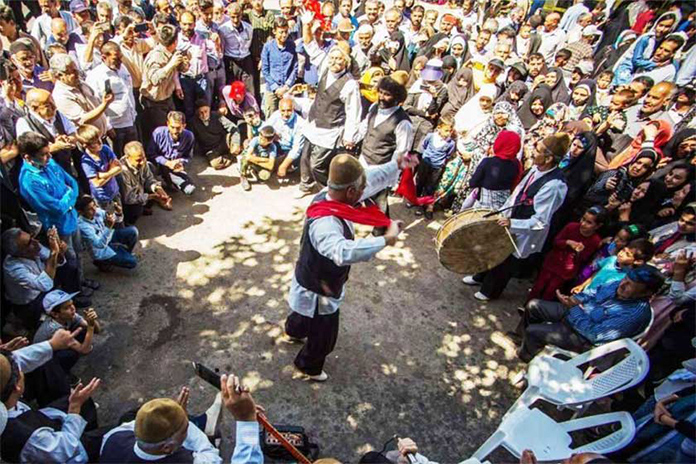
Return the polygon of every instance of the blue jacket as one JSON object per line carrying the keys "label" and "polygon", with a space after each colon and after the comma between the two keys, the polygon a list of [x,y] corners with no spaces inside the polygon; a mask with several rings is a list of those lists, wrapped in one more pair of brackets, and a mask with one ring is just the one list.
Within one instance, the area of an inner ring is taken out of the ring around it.
{"label": "blue jacket", "polygon": [[79,194],[77,181],[60,167],[52,158],[43,168],[37,168],[26,161],[22,165],[19,178],[20,193],[22,197],[37,214],[45,230],[55,225],[60,236],[72,235],[77,229],[77,215],[74,206]]}

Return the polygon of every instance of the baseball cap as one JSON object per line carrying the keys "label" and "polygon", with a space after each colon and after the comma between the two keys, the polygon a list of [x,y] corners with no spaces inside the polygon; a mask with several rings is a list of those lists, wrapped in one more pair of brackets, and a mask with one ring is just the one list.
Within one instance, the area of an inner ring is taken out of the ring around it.
{"label": "baseball cap", "polygon": [[44,311],[48,314],[56,307],[61,304],[70,300],[75,296],[79,294],[79,292],[67,293],[62,290],[57,289],[51,291],[45,295],[43,301],[43,305]]}
{"label": "baseball cap", "polygon": [[505,65],[503,61],[501,59],[497,58],[492,58],[488,63],[488,65],[497,67],[498,68],[502,70],[504,70],[505,69]]}
{"label": "baseball cap", "polygon": [[69,9],[71,13],[79,13],[89,9],[83,0],[71,0],[69,5]]}

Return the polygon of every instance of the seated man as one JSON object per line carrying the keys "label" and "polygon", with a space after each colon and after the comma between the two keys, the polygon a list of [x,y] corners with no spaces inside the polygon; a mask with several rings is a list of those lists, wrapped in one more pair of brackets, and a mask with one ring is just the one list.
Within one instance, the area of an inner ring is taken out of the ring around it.
{"label": "seated man", "polygon": [[213,169],[220,170],[229,167],[232,163],[232,157],[238,155],[241,149],[240,135],[236,125],[225,118],[221,118],[218,113],[211,113],[210,105],[203,100],[196,103],[196,113],[191,127],[194,134],[196,143],[194,149],[195,153],[205,156]]}
{"label": "seated man", "polygon": [[67,349],[77,343],[69,331],[59,329],[50,340],[23,348],[10,353],[6,352],[0,353],[0,400],[7,411],[7,425],[2,434],[2,459],[6,462],[34,462],[53,463],[76,462],[96,462],[98,454],[87,453],[94,447],[89,445],[84,432],[97,427],[96,409],[90,398],[101,382],[96,378],[86,385],[78,384],[69,396],[63,397],[44,409],[37,410],[21,401],[25,390],[25,374],[40,368],[51,360],[54,352]]}
{"label": "seated man", "polygon": [[304,137],[301,132],[306,120],[296,113],[293,100],[289,98],[285,98],[280,101],[278,110],[273,113],[264,124],[274,128],[278,138],[277,143],[279,151],[279,158],[285,157],[278,168],[278,176],[283,177],[286,175],[289,168],[300,158],[304,143]]}
{"label": "seated man", "polygon": [[571,297],[557,293],[560,302],[532,299],[526,306],[523,317],[515,333],[523,340],[517,356],[527,363],[548,344],[576,352],[586,351],[596,345],[610,342],[622,338],[635,336],[646,328],[651,318],[650,299],[662,286],[664,279],[654,266],[645,265],[629,271],[623,280],[600,286],[595,290],[582,292]]}
{"label": "seated man", "polygon": [[194,136],[192,132],[186,129],[186,121],[183,113],[176,111],[170,111],[167,117],[167,126],[158,127],[154,131],[149,145],[147,149],[147,155],[150,160],[157,165],[166,183],[174,186],[185,194],[190,196],[195,190],[195,186],[185,170],[186,166],[193,156]]}
{"label": "seated man", "polygon": [[[2,249],[6,255],[3,265],[3,278],[7,299],[13,306],[13,311],[26,327],[31,330],[37,327],[43,310],[42,302],[45,294],[58,285],[71,293],[80,291],[79,276],[76,266],[67,262],[64,256],[67,248],[64,242],[60,241],[55,228],[49,229],[47,233],[49,248],[42,246],[37,240],[27,233],[17,228],[12,228],[4,232],[2,236]],[[92,303],[88,297],[78,297],[75,302],[79,307],[85,307]]]}
{"label": "seated man", "polygon": [[122,167],[115,154],[108,144],[103,143],[100,132],[96,127],[86,123],[77,129],[77,139],[81,146],[82,151],[81,162],[82,169],[89,180],[90,190],[100,207],[109,212],[113,212],[117,203],[120,208],[121,204],[118,183],[116,178],[122,171]]}
{"label": "seated man", "polygon": [[673,222],[651,230],[649,234],[655,246],[655,256],[654,261],[660,265],[673,262],[679,252],[683,250],[692,253],[696,251],[696,202],[691,202],[685,207],[678,221]]}
{"label": "seated man", "polygon": [[277,156],[277,149],[275,141],[275,130],[270,126],[265,126],[260,129],[258,136],[254,137],[244,151],[240,159],[240,164],[239,169],[242,188],[246,191],[250,191],[249,177],[256,180],[265,181],[269,179],[275,167],[275,160]]}
{"label": "seated man", "polygon": [[76,209],[79,214],[78,225],[83,242],[90,253],[96,266],[103,270],[108,270],[110,266],[114,266],[132,269],[137,266],[137,258],[131,253],[138,242],[138,229],[134,226],[128,226],[117,229],[113,229],[116,222],[114,215],[106,213],[103,209],[98,207],[93,197],[84,194],[76,203]]}
{"label": "seated man", "polygon": [[42,323],[34,336],[34,344],[50,340],[57,331],[64,329],[73,332],[80,328],[84,329],[74,337],[79,342],[64,350],[57,351],[54,357],[62,367],[66,374],[70,374],[71,370],[82,355],[88,355],[93,349],[92,343],[93,335],[102,331],[97,320],[97,313],[91,308],[85,311],[85,317],[78,315],[73,300],[76,294],[70,294],[60,290],[53,290],[44,297],[43,304],[44,310],[48,317]]}
{"label": "seated man", "polygon": [[134,141],[124,145],[124,155],[121,161],[122,170],[121,174],[123,202],[124,222],[128,225],[134,225],[140,216],[152,214],[151,207],[153,203],[158,203],[164,210],[172,211],[172,199],[164,190],[153,174],[149,164],[146,159],[143,147],[140,142]]}

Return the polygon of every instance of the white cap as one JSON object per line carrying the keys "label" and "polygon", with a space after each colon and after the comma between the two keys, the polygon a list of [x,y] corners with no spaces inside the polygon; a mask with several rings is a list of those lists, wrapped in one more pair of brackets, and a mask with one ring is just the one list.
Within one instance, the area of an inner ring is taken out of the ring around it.
{"label": "white cap", "polygon": [[43,303],[43,307],[46,314],[48,314],[57,306],[61,304],[70,300],[80,292],[71,293],[67,293],[61,290],[57,289],[51,291],[44,296]]}

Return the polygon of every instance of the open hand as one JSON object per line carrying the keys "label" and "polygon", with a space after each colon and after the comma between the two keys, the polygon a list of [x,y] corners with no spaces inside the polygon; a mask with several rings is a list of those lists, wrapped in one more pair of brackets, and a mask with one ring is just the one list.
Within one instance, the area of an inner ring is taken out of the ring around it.
{"label": "open hand", "polygon": [[221,390],[223,403],[228,411],[232,414],[236,421],[255,422],[257,419],[257,407],[248,389],[243,387],[238,377],[225,374],[221,376]]}
{"label": "open hand", "polygon": [[70,392],[69,400],[68,413],[79,414],[82,406],[91,396],[95,390],[99,387],[101,381],[97,378],[93,378],[85,387],[81,382]]}

